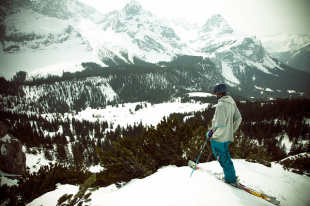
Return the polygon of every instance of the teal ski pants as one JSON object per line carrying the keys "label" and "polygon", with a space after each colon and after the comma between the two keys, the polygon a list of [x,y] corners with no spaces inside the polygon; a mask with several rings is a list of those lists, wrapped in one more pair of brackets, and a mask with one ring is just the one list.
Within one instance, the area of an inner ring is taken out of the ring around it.
{"label": "teal ski pants", "polygon": [[214,140],[211,140],[211,144],[214,156],[218,161],[223,169],[225,177],[225,181],[231,183],[235,183],[236,181],[236,176],[235,172],[234,165],[231,159],[228,148],[230,142],[218,142]]}

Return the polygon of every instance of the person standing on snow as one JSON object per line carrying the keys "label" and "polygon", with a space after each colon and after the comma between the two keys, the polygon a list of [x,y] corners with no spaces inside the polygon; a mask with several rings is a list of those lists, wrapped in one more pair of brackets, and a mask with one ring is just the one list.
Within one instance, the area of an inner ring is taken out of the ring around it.
{"label": "person standing on snow", "polygon": [[236,183],[236,176],[233,162],[232,161],[228,149],[229,143],[234,141],[234,133],[238,128],[242,120],[240,112],[231,96],[227,95],[227,88],[225,84],[217,84],[214,88],[213,93],[218,97],[218,102],[212,122],[212,126],[210,131],[206,134],[211,140],[211,145],[213,153],[215,157],[218,161],[223,169],[225,177],[225,182],[230,183]]}

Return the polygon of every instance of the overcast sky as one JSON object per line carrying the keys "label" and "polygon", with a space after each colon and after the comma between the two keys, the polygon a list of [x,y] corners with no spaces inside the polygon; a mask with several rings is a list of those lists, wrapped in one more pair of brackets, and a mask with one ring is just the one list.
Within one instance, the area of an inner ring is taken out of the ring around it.
{"label": "overcast sky", "polygon": [[[171,18],[185,17],[191,22],[195,22],[202,26],[210,16],[216,13],[220,13],[234,29],[248,34],[261,36],[259,35],[282,33],[300,34],[305,33],[310,34],[310,0],[137,0],[144,8],[150,11],[155,15],[160,18],[166,17]],[[106,13],[114,9],[119,10],[123,8],[130,0],[79,0],[85,3],[94,6],[103,13]]]}

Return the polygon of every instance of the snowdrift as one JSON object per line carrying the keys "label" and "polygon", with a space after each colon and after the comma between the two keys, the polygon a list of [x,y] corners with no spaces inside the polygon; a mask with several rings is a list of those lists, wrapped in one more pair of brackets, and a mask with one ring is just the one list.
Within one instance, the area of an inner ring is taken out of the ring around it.
{"label": "snowdrift", "polygon": [[[154,174],[143,179],[134,179],[120,189],[118,189],[113,185],[99,189],[92,194],[92,206],[108,205],[111,206],[145,206],[172,205],[183,206],[194,205],[192,206],[213,205],[232,205],[253,206],[272,205],[272,204],[218,180],[213,176],[201,170],[195,171],[192,177],[190,178],[191,168],[187,167],[166,166],[160,169]],[[258,191],[275,197],[281,202],[280,206],[289,206],[294,205],[298,206],[309,205],[310,201],[309,192],[310,194],[310,178],[306,176],[302,176],[282,169],[281,165],[273,163],[271,169],[259,164],[246,162],[245,160],[233,160],[237,174],[240,178],[240,182]],[[47,206],[52,205],[56,205],[59,197],[66,193],[71,194],[75,194],[78,190],[78,186],[64,185],[59,184],[56,190],[45,194],[32,202],[27,206],[42,205]],[[217,161],[199,164],[200,168],[208,169],[214,172],[223,172]]]}

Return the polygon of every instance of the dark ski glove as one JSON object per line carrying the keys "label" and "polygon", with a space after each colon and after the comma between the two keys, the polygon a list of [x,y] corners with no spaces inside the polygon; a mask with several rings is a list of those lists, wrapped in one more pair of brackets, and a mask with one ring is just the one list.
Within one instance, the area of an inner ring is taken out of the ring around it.
{"label": "dark ski glove", "polygon": [[210,131],[206,133],[206,137],[209,138],[211,138],[213,134],[213,131],[211,129]]}

